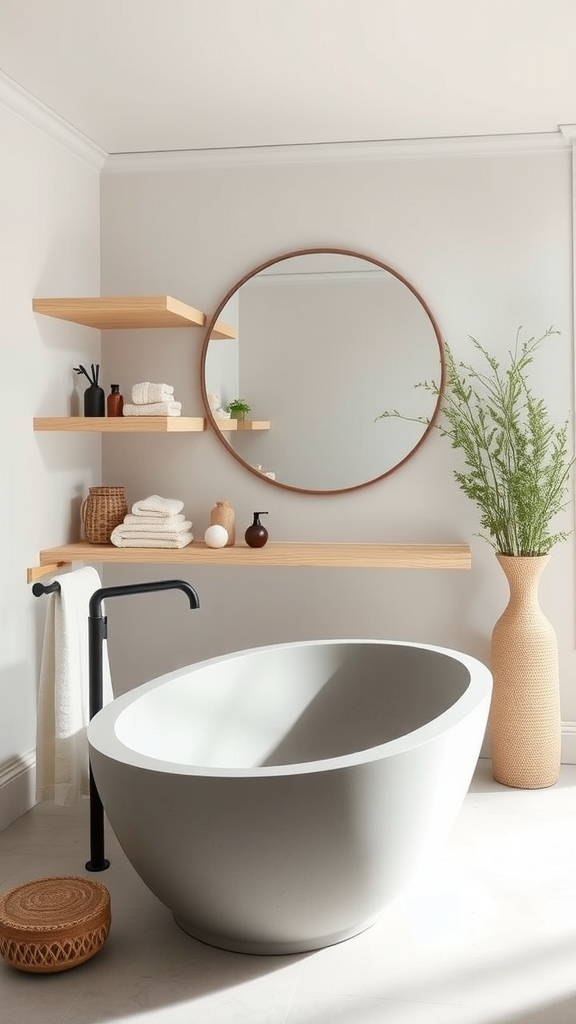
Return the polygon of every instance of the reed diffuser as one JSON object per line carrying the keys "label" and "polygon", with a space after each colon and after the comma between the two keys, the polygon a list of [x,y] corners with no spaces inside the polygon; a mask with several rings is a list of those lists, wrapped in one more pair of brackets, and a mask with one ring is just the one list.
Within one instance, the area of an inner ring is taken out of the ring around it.
{"label": "reed diffuser", "polygon": [[89,386],[84,393],[84,417],[103,417],[105,414],[105,393],[102,387],[99,386],[99,364],[91,364],[91,376],[84,366],[81,364],[73,369],[79,374],[83,374],[89,382]]}

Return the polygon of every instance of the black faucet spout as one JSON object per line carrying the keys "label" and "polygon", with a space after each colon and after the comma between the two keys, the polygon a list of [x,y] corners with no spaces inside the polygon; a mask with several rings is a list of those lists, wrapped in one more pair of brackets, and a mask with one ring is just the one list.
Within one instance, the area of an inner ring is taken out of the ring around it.
{"label": "black faucet spout", "polygon": [[[130,584],[99,588],[91,596],[89,600],[88,630],[89,680],[89,716],[91,720],[103,707],[103,642],[107,637],[107,618],[102,613],[102,604],[104,599],[174,589],[179,589],[187,595],[191,609],[199,609],[200,603],[196,590],[186,580],[171,579],[135,584]],[[90,859],[85,866],[88,871],[101,871],[109,867],[110,862],[104,857],[104,812],[90,766]]]}
{"label": "black faucet spout", "polygon": [[100,617],[102,602],[104,598],[154,592],[172,589],[179,589],[187,595],[191,609],[198,609],[200,604],[197,592],[187,581],[178,579],[152,581],[144,583],[123,585],[99,588],[91,596],[89,603],[89,617]]}

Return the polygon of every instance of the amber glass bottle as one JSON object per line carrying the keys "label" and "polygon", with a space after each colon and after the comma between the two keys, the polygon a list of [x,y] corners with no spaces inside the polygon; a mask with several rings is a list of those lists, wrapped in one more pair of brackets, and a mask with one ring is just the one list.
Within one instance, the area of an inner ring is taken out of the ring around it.
{"label": "amber glass bottle", "polygon": [[123,416],[123,397],[120,393],[119,386],[118,384],[112,384],[110,393],[107,397],[107,415],[111,417]]}

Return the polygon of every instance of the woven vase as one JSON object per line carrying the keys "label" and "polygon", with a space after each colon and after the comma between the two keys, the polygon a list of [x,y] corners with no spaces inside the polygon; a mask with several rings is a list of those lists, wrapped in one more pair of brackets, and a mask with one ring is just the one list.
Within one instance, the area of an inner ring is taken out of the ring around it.
{"label": "woven vase", "polygon": [[561,729],[557,638],[553,627],[541,610],[538,600],[539,579],[551,556],[508,556],[497,554],[497,559],[507,577],[510,592],[508,605],[494,627],[491,642],[491,669],[493,676],[493,692],[489,720],[494,779],[502,784],[516,788],[537,789],[554,785],[559,778]]}
{"label": "woven vase", "polygon": [[84,536],[89,543],[104,544],[109,542],[111,534],[115,527],[121,524],[128,511],[124,486],[99,486],[89,488],[89,494],[83,503],[81,512],[84,528]]}

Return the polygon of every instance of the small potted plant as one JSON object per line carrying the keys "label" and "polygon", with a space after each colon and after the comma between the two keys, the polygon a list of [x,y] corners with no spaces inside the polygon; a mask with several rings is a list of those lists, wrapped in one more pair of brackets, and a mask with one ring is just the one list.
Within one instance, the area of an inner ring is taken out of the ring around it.
{"label": "small potted plant", "polygon": [[246,416],[251,410],[250,405],[245,400],[238,398],[229,403],[227,410],[230,414],[231,418],[241,421],[245,420]]}

